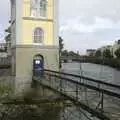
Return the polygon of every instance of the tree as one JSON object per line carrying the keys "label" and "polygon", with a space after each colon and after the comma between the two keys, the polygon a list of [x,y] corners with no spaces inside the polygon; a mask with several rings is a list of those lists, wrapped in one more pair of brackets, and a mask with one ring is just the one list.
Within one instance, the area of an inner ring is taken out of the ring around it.
{"label": "tree", "polygon": [[64,46],[62,37],[59,37],[59,46],[60,52],[63,50]]}
{"label": "tree", "polygon": [[95,54],[95,57],[101,57],[102,53],[101,55],[101,50],[97,50]]}
{"label": "tree", "polygon": [[94,52],[92,52],[88,55],[91,57],[93,57],[94,56]]}
{"label": "tree", "polygon": [[68,51],[67,50],[63,50],[61,54],[61,56],[68,56]]}
{"label": "tree", "polygon": [[[7,51],[10,47],[11,39],[11,30],[10,26],[4,31],[8,34],[5,36],[6,45],[4,50],[7,52]],[[9,48],[8,49],[8,47],[9,47]]]}
{"label": "tree", "polygon": [[103,52],[103,57],[108,58],[112,58],[113,57],[109,49],[105,49]]}
{"label": "tree", "polygon": [[[62,55],[62,53],[64,46],[62,37],[59,36],[59,57],[60,55],[59,59]],[[59,66],[61,69],[62,66],[60,58],[59,61]]]}
{"label": "tree", "polygon": [[116,57],[119,58],[120,58],[120,48],[118,48],[115,52]]}
{"label": "tree", "polygon": [[76,56],[76,53],[72,51],[70,51],[69,54],[69,56]]}

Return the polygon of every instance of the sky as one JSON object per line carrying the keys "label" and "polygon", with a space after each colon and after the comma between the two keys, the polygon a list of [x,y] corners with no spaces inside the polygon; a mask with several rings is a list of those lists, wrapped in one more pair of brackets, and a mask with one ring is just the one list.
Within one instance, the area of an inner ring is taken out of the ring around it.
{"label": "sky", "polygon": [[[96,49],[100,47],[105,45],[114,44],[115,40],[116,40],[120,38],[120,9],[119,4],[120,6],[120,0],[59,0],[59,34],[64,40],[65,48],[69,50],[80,51],[80,53],[85,53],[86,48],[87,49],[92,49],[90,48]],[[4,40],[4,29],[7,28],[9,19],[10,19],[10,5],[9,0],[0,0],[0,40]]]}

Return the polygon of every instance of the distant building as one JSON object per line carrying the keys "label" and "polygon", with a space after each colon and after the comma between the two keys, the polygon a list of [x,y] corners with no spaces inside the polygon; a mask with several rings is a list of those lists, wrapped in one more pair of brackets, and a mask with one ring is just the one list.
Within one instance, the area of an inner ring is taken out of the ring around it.
{"label": "distant building", "polygon": [[87,56],[94,55],[96,51],[95,49],[88,49],[87,48],[86,53]]}

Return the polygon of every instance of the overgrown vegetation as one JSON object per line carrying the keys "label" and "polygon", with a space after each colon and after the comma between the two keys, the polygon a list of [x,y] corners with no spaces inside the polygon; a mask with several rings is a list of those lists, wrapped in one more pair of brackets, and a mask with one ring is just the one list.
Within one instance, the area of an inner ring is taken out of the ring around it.
{"label": "overgrown vegetation", "polygon": [[[90,64],[91,63],[95,63],[98,64],[105,65],[115,68],[119,69],[120,71],[120,48],[117,48],[119,49],[115,49],[117,50],[113,52],[115,53],[112,53],[113,51],[111,53],[110,49],[104,49],[102,52],[99,48],[94,55],[93,54],[92,59],[89,59]],[[90,55],[89,57],[91,57]]]}
{"label": "overgrown vegetation", "polygon": [[115,52],[116,57],[119,59],[120,59],[120,48],[118,48]]}
{"label": "overgrown vegetation", "polygon": [[104,65],[106,65],[120,70],[120,59],[112,58],[111,59],[107,58],[99,58],[95,57],[89,58],[89,56],[87,62],[92,63]]}
{"label": "overgrown vegetation", "polygon": [[5,99],[10,97],[10,96],[12,92],[12,88],[7,82],[6,84],[6,80],[0,80],[0,100],[5,98]]}
{"label": "overgrown vegetation", "polygon": [[8,92],[12,91],[11,87],[7,85],[0,85],[0,95],[7,93],[10,93]]}

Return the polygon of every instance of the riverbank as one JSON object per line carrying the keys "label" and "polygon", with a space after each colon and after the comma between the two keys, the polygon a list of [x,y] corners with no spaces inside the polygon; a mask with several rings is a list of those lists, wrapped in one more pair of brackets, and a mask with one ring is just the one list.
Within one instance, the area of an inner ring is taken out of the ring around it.
{"label": "riverbank", "polygon": [[112,58],[111,59],[105,58],[103,59],[99,58],[93,58],[88,60],[90,61],[88,62],[96,64],[104,65],[114,68],[118,70],[120,70],[120,59]]}

